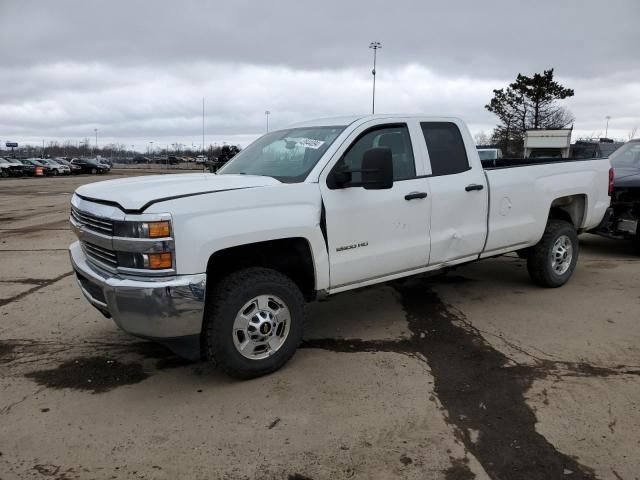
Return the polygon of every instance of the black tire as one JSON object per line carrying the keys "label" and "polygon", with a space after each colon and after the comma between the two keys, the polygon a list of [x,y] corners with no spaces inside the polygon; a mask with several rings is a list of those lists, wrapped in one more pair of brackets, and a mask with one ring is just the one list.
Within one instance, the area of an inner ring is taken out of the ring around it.
{"label": "black tire", "polygon": [[[542,238],[534,247],[531,247],[527,260],[528,273],[533,281],[539,285],[551,288],[556,288],[562,286],[569,280],[572,275],[576,265],[579,253],[579,243],[576,231],[572,224],[566,221],[553,219],[549,219]],[[560,274],[552,267],[554,254],[554,245],[562,236],[566,236],[571,246],[571,259],[568,268],[564,273]]]}
{"label": "black tire", "polygon": [[52,174],[53,176],[57,176],[59,174],[58,170],[54,169],[53,171],[52,169]]}
{"label": "black tire", "polygon": [[97,170],[96,168],[92,168],[91,170],[91,174],[97,174]]}
{"label": "black tire", "polygon": [[9,177],[9,173],[5,170],[7,169],[0,169],[0,176],[4,178],[5,178]]}
{"label": "black tire", "polygon": [[[304,300],[300,289],[290,278],[275,270],[255,267],[243,269],[229,275],[214,286],[212,292],[208,295],[203,333],[204,350],[207,360],[217,366],[230,376],[241,379],[250,379],[271,373],[282,367],[294,354],[302,339],[304,320]],[[233,327],[236,316],[246,303],[261,295],[273,295],[279,297],[286,305],[290,314],[289,332],[281,346],[269,357],[262,359],[250,359],[243,356],[234,345]]]}

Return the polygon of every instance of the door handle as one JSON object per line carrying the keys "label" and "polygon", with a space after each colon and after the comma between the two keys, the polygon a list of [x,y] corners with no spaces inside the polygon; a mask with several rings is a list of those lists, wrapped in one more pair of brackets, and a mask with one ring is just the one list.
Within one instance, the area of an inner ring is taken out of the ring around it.
{"label": "door handle", "polygon": [[473,184],[466,186],[465,189],[468,192],[472,191],[476,191],[483,190],[484,188],[484,186],[480,184]]}
{"label": "door handle", "polygon": [[429,195],[425,192],[412,192],[408,194],[403,198],[408,201],[416,199],[423,199],[427,197]]}

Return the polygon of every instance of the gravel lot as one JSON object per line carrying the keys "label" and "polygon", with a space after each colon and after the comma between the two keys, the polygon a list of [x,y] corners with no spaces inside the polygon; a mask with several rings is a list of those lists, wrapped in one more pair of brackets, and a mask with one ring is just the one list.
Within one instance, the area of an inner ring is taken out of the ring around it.
{"label": "gravel lot", "polygon": [[127,336],[84,301],[71,273],[65,247],[74,240],[67,223],[69,197],[78,184],[136,173],[117,172],[98,177],[12,179],[0,180],[0,479],[184,478],[205,479],[392,479],[639,479],[640,473],[640,262],[627,245],[588,235],[581,236],[581,257],[572,281],[561,289],[540,289],[529,283],[524,262],[512,255],[468,265],[437,279],[420,279],[345,293],[310,306],[304,346],[284,369],[265,378],[244,382],[232,381],[206,365],[182,361],[160,346]]}

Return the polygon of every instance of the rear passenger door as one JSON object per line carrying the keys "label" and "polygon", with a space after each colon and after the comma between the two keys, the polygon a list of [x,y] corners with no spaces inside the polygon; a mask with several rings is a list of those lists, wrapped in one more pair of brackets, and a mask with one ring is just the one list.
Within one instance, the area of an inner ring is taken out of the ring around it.
{"label": "rear passenger door", "polygon": [[466,128],[462,128],[454,121],[421,121],[420,126],[424,143],[427,168],[431,168],[429,179],[431,202],[431,250],[429,264],[436,264],[450,262],[456,263],[473,259],[483,250],[487,233],[488,192],[484,171],[477,161],[471,162],[472,155],[476,155],[475,145]]}

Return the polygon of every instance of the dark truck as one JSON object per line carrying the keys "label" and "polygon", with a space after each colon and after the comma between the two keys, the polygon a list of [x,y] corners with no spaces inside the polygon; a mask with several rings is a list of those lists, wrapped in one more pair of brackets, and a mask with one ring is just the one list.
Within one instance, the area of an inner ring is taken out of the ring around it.
{"label": "dark truck", "polygon": [[614,170],[613,188],[610,208],[607,211],[602,222],[593,233],[611,238],[631,240],[635,244],[636,251],[640,256],[640,230],[639,226],[640,214],[640,139],[634,139],[625,144],[610,155],[609,159]]}

